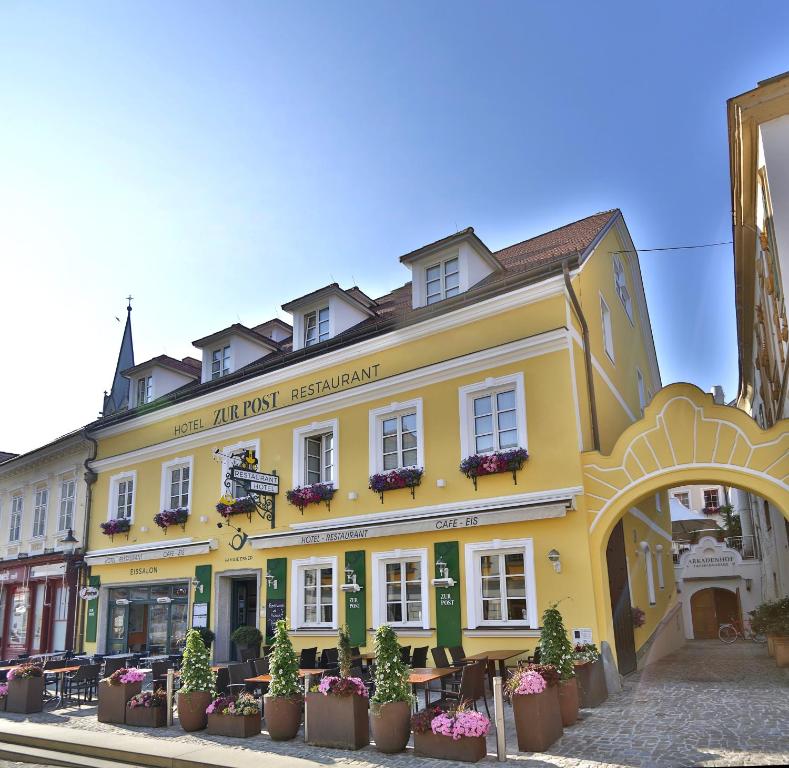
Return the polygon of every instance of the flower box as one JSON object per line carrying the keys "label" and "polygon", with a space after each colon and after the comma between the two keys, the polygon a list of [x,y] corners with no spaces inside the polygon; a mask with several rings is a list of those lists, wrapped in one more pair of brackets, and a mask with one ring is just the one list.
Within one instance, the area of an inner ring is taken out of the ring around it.
{"label": "flower box", "polygon": [[368,699],[357,694],[343,695],[316,693],[308,693],[305,697],[305,739],[308,744],[315,746],[355,750],[369,745]]}
{"label": "flower box", "polygon": [[43,708],[43,699],[45,684],[44,676],[31,676],[7,680],[8,690],[5,700],[5,708],[7,712],[25,714],[41,712]]}
{"label": "flower box", "polygon": [[378,493],[383,504],[384,493],[388,491],[404,488],[410,488],[412,498],[415,498],[415,487],[421,484],[421,479],[424,472],[424,468],[413,467],[399,468],[385,472],[372,475],[369,479],[369,488],[374,492]]}
{"label": "flower box", "polygon": [[166,705],[151,706],[148,707],[144,706],[131,707],[127,705],[126,712],[126,725],[137,727],[158,728],[167,726],[167,709]]}
{"label": "flower box", "polygon": [[113,519],[100,523],[101,528],[103,533],[111,538],[111,540],[114,540],[114,535],[125,533],[127,538],[130,530],[130,523],[128,519],[122,518],[118,519]]}
{"label": "flower box", "polygon": [[596,708],[608,698],[608,692],[604,672],[603,663],[600,658],[595,661],[582,663],[575,666],[575,674],[578,685],[579,699],[579,707],[584,708]]}
{"label": "flower box", "polygon": [[332,498],[335,493],[335,487],[330,483],[315,483],[307,486],[297,487],[287,491],[286,496],[289,503],[299,508],[303,515],[304,506],[325,502],[329,511]]}
{"label": "flower box", "polygon": [[414,732],[414,752],[416,756],[463,762],[478,762],[486,756],[487,752],[486,736],[470,737],[462,737],[456,740],[449,736],[439,734],[435,734],[431,731],[420,733]]}
{"label": "flower box", "polygon": [[207,724],[207,733],[211,735],[216,735],[237,738],[247,738],[261,733],[261,717],[259,713],[251,715],[237,715],[209,714]]}
{"label": "flower box", "polygon": [[127,703],[134,696],[141,692],[142,682],[136,682],[112,684],[106,679],[99,682],[98,691],[98,707],[97,718],[99,722],[121,724],[126,722]]}
{"label": "flower box", "polygon": [[235,499],[231,497],[224,496],[216,506],[216,509],[223,518],[227,519],[234,515],[243,514],[247,515],[250,519],[257,507],[254,499],[248,496]]}
{"label": "flower box", "polygon": [[512,472],[514,485],[517,485],[517,472],[522,468],[523,464],[528,458],[528,452],[520,447],[510,450],[481,454],[475,454],[464,459],[460,465],[460,470],[464,475],[472,480],[476,492],[477,488],[477,480],[479,476]]}
{"label": "flower box", "polygon": [[554,685],[545,688],[542,693],[511,696],[519,750],[526,752],[544,752],[563,735],[563,729],[558,686]]}
{"label": "flower box", "polygon": [[189,513],[188,509],[179,508],[171,510],[164,510],[154,516],[153,520],[155,524],[161,528],[167,533],[167,529],[172,526],[179,525],[184,530],[189,517]]}

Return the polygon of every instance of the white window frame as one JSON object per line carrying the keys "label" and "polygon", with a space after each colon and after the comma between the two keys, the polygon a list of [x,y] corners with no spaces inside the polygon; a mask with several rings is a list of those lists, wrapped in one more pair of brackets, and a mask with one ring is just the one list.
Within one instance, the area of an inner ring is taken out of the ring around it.
{"label": "white window frame", "polygon": [[[331,311],[330,305],[325,305],[303,313],[302,318],[302,348],[318,344],[331,338],[332,334]],[[315,320],[315,337],[314,341],[308,341],[309,319],[314,316]],[[326,329],[325,334],[321,334],[321,323],[326,322]],[[325,311],[327,316],[324,322],[320,318],[320,314]]]}
{"label": "white window frame", "polygon": [[189,456],[176,458],[162,464],[160,503],[161,510],[169,510],[174,508],[171,505],[171,496],[170,492],[171,476],[173,470],[187,468],[189,469],[189,485],[188,494],[189,502],[185,509],[191,512],[194,495],[194,483],[193,456]]}
{"label": "white window frame", "polygon": [[425,462],[424,451],[424,437],[423,402],[422,398],[417,398],[407,401],[393,402],[386,406],[369,410],[368,439],[369,475],[384,472],[383,466],[382,441],[382,424],[385,419],[414,413],[416,417],[417,443],[417,463],[408,467],[423,467]]}
{"label": "white window frame", "polygon": [[[430,574],[428,567],[428,549],[415,549],[395,550],[384,552],[372,552],[373,628],[376,629],[383,624],[390,624],[394,627],[430,629],[430,603],[429,596]],[[421,593],[422,615],[421,621],[388,622],[386,616],[386,583],[385,568],[388,563],[408,560],[420,562],[421,576]]]}
{"label": "white window frame", "polygon": [[[153,389],[152,374],[137,378],[136,383],[136,405],[139,406],[151,402],[153,398]],[[141,397],[140,388],[141,390],[140,384],[143,384],[143,392]]]}
{"label": "white window frame", "polygon": [[110,477],[109,492],[108,511],[107,520],[118,519],[118,486],[120,482],[131,479],[133,482],[132,493],[131,514],[127,519],[131,525],[134,521],[134,517],[136,509],[136,496],[138,488],[137,477],[137,472],[137,470],[120,473]]}
{"label": "white window frame", "polygon": [[333,436],[332,477],[331,484],[335,489],[339,489],[339,460],[340,456],[339,447],[339,422],[336,418],[320,422],[316,422],[293,429],[293,472],[294,486],[301,487],[307,485],[306,472],[306,438],[321,435],[331,432]]}
{"label": "white window frame", "polygon": [[[538,620],[534,558],[534,549],[533,538],[498,540],[470,543],[464,546],[467,602],[467,617],[469,629],[489,627],[527,627],[535,629],[539,627]],[[504,620],[492,622],[482,620],[482,603],[480,557],[486,554],[500,554],[514,550],[523,551],[524,559],[524,572],[526,584],[527,620]]]}
{"label": "white window frame", "polygon": [[[686,491],[679,491],[672,494],[672,496],[676,501],[684,506],[688,509],[690,509],[690,493]],[[679,498],[680,496],[685,497],[687,501],[687,505]]]}
{"label": "white window frame", "polygon": [[9,532],[8,543],[17,543],[21,541],[21,531],[24,506],[24,494],[17,494],[11,496],[11,503],[9,521]]}
{"label": "white window frame", "polygon": [[[338,602],[338,559],[336,555],[329,557],[314,557],[302,559],[295,559],[291,561],[291,627],[295,630],[302,629],[335,630],[339,628]],[[304,598],[303,571],[310,568],[323,568],[332,567],[332,622],[305,623],[302,618],[304,614]]]}
{"label": "white window frame", "polygon": [[459,388],[460,430],[460,446],[461,460],[476,453],[474,422],[473,399],[487,394],[491,394],[514,387],[516,400],[516,422],[518,434],[518,447],[528,450],[527,426],[525,396],[524,376],[522,372],[495,378],[488,378],[484,381],[464,386]]}
{"label": "white window frame", "polygon": [[260,439],[254,439],[246,440],[230,445],[225,446],[220,450],[223,455],[221,466],[221,472],[219,480],[219,497],[223,496],[227,491],[224,484],[225,476],[229,471],[231,466],[230,459],[224,457],[243,449],[251,449],[255,451],[256,456],[260,461]]}
{"label": "white window frame", "polygon": [[612,317],[610,308],[604,297],[600,294],[601,323],[602,333],[603,348],[611,363],[615,364],[615,356]]}
{"label": "white window frame", "polygon": [[[208,362],[208,380],[217,380],[233,372],[232,344],[229,342],[218,347],[220,348],[212,348],[209,355]],[[218,376],[214,376],[213,366],[214,360],[214,353],[220,352],[220,370]],[[227,368],[225,368],[225,361],[227,361]]]}
{"label": "white window frame", "polygon": [[[424,266],[424,277],[425,305],[428,306],[458,295],[461,293],[461,266],[459,253],[456,253],[440,260],[436,262],[432,262]],[[439,277],[440,287],[439,293],[432,295],[438,297],[431,300],[431,295],[428,287],[429,283],[434,281],[428,279],[428,270],[438,268],[440,273]],[[447,264],[455,260],[457,264],[456,272],[448,273],[457,275],[457,286],[448,289],[446,285],[446,279],[448,275],[446,268]],[[451,297],[447,295],[447,290],[455,290]]]}
{"label": "white window frame", "polygon": [[[633,306],[632,296],[627,286],[627,279],[624,265],[618,254],[613,254],[613,270],[615,291],[619,297],[631,325],[634,325]],[[622,288],[625,291],[623,296]]]}
{"label": "white window frame", "polygon": [[[58,508],[58,525],[57,529],[58,533],[64,533],[71,529],[73,531],[76,511],[77,489],[77,480],[75,476],[60,478],[60,494]],[[64,505],[67,506],[69,502],[71,503],[70,518],[70,525],[62,526],[64,515]],[[66,491],[69,484],[73,484],[73,496],[69,497],[64,492],[64,485]]]}
{"label": "white window frame", "polygon": [[33,489],[33,506],[32,539],[42,539],[46,537],[47,532],[49,497],[49,488],[46,486],[40,486]]}
{"label": "white window frame", "polygon": [[650,606],[654,606],[656,603],[656,597],[654,579],[654,573],[652,555],[650,545],[646,542],[641,542],[640,547],[643,553],[645,562],[648,601]]}
{"label": "white window frame", "polygon": [[708,507],[706,497],[706,493],[715,493],[717,501],[716,507],[721,507],[721,495],[718,488],[712,488],[708,487],[702,489],[702,498],[703,504],[702,508],[705,509]]}

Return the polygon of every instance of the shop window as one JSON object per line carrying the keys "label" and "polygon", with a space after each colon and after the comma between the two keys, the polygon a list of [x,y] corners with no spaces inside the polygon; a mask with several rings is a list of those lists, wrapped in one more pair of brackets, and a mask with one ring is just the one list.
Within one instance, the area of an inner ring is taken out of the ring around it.
{"label": "shop window", "polygon": [[427,267],[425,273],[426,301],[428,305],[459,294],[459,259],[455,257]]}
{"label": "shop window", "polygon": [[429,628],[428,607],[429,603],[427,549],[417,549],[377,553],[372,554],[373,578],[373,623],[376,628],[382,624],[388,624],[400,627],[410,627]]}
{"label": "shop window", "polygon": [[116,519],[126,519],[131,521],[133,519],[135,494],[136,488],[136,472],[131,472],[112,477],[110,483],[110,504],[109,517]]}
{"label": "shop window", "polygon": [[330,320],[329,307],[325,307],[305,314],[303,319],[304,335],[304,342],[303,346],[307,347],[326,340],[330,337]]}
{"label": "shop window", "polygon": [[9,621],[9,628],[8,641],[10,645],[23,647],[27,647],[28,637],[27,629],[29,618],[28,612],[29,606],[30,592],[29,588],[17,588],[13,596]]}
{"label": "shop window", "polygon": [[58,519],[58,532],[64,532],[74,527],[74,514],[76,487],[76,481],[72,479],[62,481],[60,493],[60,505]]}
{"label": "shop window", "polygon": [[295,613],[294,628],[327,628],[336,629],[338,625],[337,604],[337,557],[330,558],[312,558],[308,560],[293,560],[292,565],[293,571],[292,578],[293,602]]}
{"label": "shop window", "polygon": [[423,466],[423,431],[422,398],[414,400],[400,403],[393,403],[388,406],[370,411],[370,474],[389,471],[398,468]]}
{"label": "shop window", "polygon": [[467,586],[469,596],[468,609],[469,627],[500,626],[537,626],[537,619],[532,539],[515,540],[467,544],[465,548],[467,578],[471,581]]}
{"label": "shop window", "polygon": [[41,641],[42,639],[43,615],[46,584],[40,583],[35,586],[33,611],[34,609],[33,620],[33,632],[31,648],[37,651],[42,651]]}
{"label": "shop window", "polygon": [[522,373],[511,376],[503,377],[460,388],[461,434],[461,450],[462,458],[475,454],[481,454],[517,448],[526,448],[526,427],[523,378]]}
{"label": "shop window", "polygon": [[40,488],[35,491],[34,498],[33,530],[32,534],[34,538],[40,538],[45,536],[46,532],[47,513],[49,492],[47,488]]}
{"label": "shop window", "polygon": [[23,496],[12,496],[11,511],[9,525],[9,542],[20,542],[21,525],[23,505]]}
{"label": "shop window", "polygon": [[317,423],[294,429],[294,464],[293,469],[295,485],[302,486],[317,483],[330,483],[338,488],[338,420],[333,420]]}
{"label": "shop window", "polygon": [[615,362],[613,335],[611,313],[609,307],[601,295],[600,299],[601,305],[601,318],[603,338],[603,346],[605,351],[611,362]]}
{"label": "shop window", "polygon": [[212,351],[211,364],[211,379],[215,380],[227,375],[231,372],[231,349],[228,344],[218,349]]}
{"label": "shop window", "polygon": [[624,266],[618,255],[614,253],[613,261],[615,289],[622,303],[628,317],[631,323],[633,322],[633,316],[632,301],[628,290]]}

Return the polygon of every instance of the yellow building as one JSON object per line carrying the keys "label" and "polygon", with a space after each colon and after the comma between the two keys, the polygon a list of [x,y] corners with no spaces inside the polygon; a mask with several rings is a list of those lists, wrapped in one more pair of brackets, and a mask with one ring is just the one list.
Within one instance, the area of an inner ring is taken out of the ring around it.
{"label": "yellow building", "polygon": [[[283,305],[293,323],[273,320],[250,329],[237,324],[197,340],[203,363],[159,357],[130,370],[132,407],[97,421],[88,430],[98,445],[87,561],[100,596],[88,608],[86,649],[105,653],[145,650],[155,654],[176,651],[188,626],[208,626],[215,631],[214,658],[232,659],[231,629],[246,623],[262,627],[286,615],[297,647],[332,647],[338,625],[349,624],[355,645],[368,645],[375,626],[393,624],[404,646],[462,645],[470,653],[499,648],[534,651],[543,609],[558,600],[568,628],[579,638],[612,643],[622,671],[631,670],[673,601],[668,500],[663,488],[628,503],[606,530],[607,565],[594,538],[601,535],[591,498],[601,498],[584,457],[609,454],[661,386],[638,259],[620,211],[604,212],[493,253],[470,228],[400,257],[412,280],[379,299],[333,284]],[[249,490],[232,470],[252,450],[268,490],[278,483],[278,493],[259,497],[260,508],[231,503]],[[285,492],[320,482],[328,499],[296,506]],[[176,508],[189,512],[183,523],[160,528],[153,516]],[[240,513],[224,517],[216,509],[221,497]],[[644,611],[644,625],[633,630],[632,606]],[[101,525],[116,520],[122,530],[108,537]],[[472,476],[468,478],[458,467],[468,458]],[[529,452],[520,463],[515,449]]]}

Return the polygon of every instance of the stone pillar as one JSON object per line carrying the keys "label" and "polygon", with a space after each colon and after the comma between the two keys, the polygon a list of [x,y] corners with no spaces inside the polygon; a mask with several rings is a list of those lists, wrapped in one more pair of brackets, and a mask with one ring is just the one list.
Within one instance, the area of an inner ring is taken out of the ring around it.
{"label": "stone pillar", "polygon": [[743,545],[742,556],[752,558],[756,556],[755,533],[751,513],[750,495],[746,491],[739,489],[733,489],[733,504],[735,512],[739,515],[741,524],[743,539]]}

